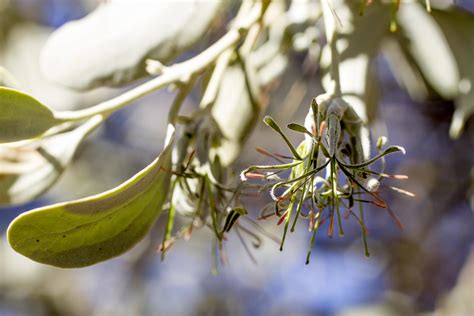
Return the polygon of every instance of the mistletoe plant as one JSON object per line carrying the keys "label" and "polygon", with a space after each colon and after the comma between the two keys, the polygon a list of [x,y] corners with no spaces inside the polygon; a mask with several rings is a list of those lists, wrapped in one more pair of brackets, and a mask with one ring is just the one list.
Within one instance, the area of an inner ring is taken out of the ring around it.
{"label": "mistletoe plant", "polygon": [[[307,258],[308,263],[316,233],[324,221],[329,221],[328,235],[332,237],[336,223],[340,236],[344,234],[342,218],[352,216],[360,226],[367,256],[367,230],[363,209],[366,202],[388,210],[397,224],[402,225],[379,194],[384,178],[405,179],[403,175],[387,175],[384,170],[386,155],[405,150],[397,146],[385,147],[386,138],[380,138],[376,146],[378,153],[371,157],[368,124],[377,102],[373,60],[384,42],[400,44],[408,38],[413,40],[413,49],[402,54],[421,75],[426,83],[443,96],[454,98],[459,102],[451,132],[454,137],[459,134],[470,110],[467,106],[471,91],[454,91],[437,77],[438,70],[422,62],[426,52],[408,17],[414,14],[446,23],[446,11],[455,16],[459,11],[432,10],[433,17],[416,3],[400,5],[399,0],[389,4],[382,1],[242,1],[234,19],[228,23],[227,32],[211,45],[193,57],[181,62],[169,65],[176,57],[200,41],[207,32],[222,23],[223,10],[233,10],[232,2],[208,1],[170,4],[166,0],[142,6],[131,1],[108,1],[84,19],[68,23],[52,34],[42,53],[41,64],[48,78],[70,88],[85,90],[101,86],[119,86],[146,77],[152,77],[118,96],[86,109],[70,111],[55,111],[24,91],[20,83],[4,69],[0,67],[0,78],[4,87],[0,87],[0,202],[4,204],[24,203],[46,192],[59,178],[83,140],[113,113],[162,88],[169,88],[177,93],[168,113],[165,144],[159,156],[134,176],[115,188],[93,196],[43,207],[23,213],[10,224],[7,237],[13,249],[37,262],[65,268],[85,267],[117,256],[127,251],[143,238],[163,213],[168,212],[164,235],[160,248],[163,256],[177,238],[188,239],[195,228],[206,227],[212,230],[216,255],[230,231],[235,231],[247,248],[243,233],[258,247],[263,230],[249,217],[241,196],[259,190],[269,190],[274,202],[263,208],[260,218],[266,218],[274,214],[285,229],[280,243],[282,249],[288,230],[293,231],[300,218],[308,219],[312,235]],[[252,166],[241,172],[241,182],[231,166],[239,155],[245,142],[270,100],[270,95],[294,51],[305,52],[308,63],[319,64],[325,93],[314,98],[303,124],[291,123],[287,127],[305,137],[298,146],[294,146],[279,125],[268,115],[263,121],[281,136],[290,151],[290,156],[275,155],[259,147],[260,152],[278,161],[276,165]],[[187,115],[182,115],[181,106],[198,85],[203,86],[198,109]],[[451,63],[446,73],[463,72],[464,76],[451,77],[457,86],[474,73]],[[177,215],[184,217],[185,225],[177,229],[174,224]],[[265,180],[263,184],[249,183],[249,179]],[[421,90],[410,85],[409,90],[415,94]],[[411,194],[392,186],[388,186],[399,192]],[[408,77],[400,76],[403,85]],[[440,43],[443,35],[436,33]]]}

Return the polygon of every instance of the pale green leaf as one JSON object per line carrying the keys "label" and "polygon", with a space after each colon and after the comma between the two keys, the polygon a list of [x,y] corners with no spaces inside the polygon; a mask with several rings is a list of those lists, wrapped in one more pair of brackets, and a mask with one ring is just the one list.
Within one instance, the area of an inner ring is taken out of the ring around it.
{"label": "pale green leaf", "polygon": [[34,98],[27,94],[10,88],[0,87],[0,143],[14,142],[41,136],[49,129],[63,122],[55,118],[53,111]]}
{"label": "pale green leaf", "polygon": [[96,116],[74,130],[66,132],[43,139],[36,143],[27,145],[19,148],[4,146],[0,146],[0,204],[16,204],[28,202],[42,194],[52,186],[56,182],[70,162],[78,146],[89,132],[93,130],[98,124],[102,122],[102,117]]}
{"label": "pale green leaf", "polygon": [[450,128],[451,137],[456,138],[460,136],[464,125],[469,116],[474,112],[474,65],[472,61],[474,50],[474,21],[473,14],[454,7],[442,10],[434,8],[430,14],[420,4],[404,5],[399,16],[400,24],[409,42],[409,52],[417,64],[424,78],[442,98],[455,100],[456,108]]}
{"label": "pale green leaf", "polygon": [[[360,6],[359,1],[336,1],[334,5],[334,10],[342,24],[338,29],[337,44],[338,50],[340,85],[343,98],[355,111],[360,118],[365,122],[375,119],[378,103],[378,92],[377,79],[374,69],[374,62],[382,42],[389,32],[390,18],[390,4],[375,1],[365,9],[364,15],[359,16]],[[327,44],[322,53],[321,64],[324,75],[322,81],[324,88],[328,90],[330,82],[329,68],[332,62],[329,48]]]}
{"label": "pale green leaf", "polygon": [[[354,114],[366,124],[376,118],[379,94],[375,69],[375,59],[384,38],[389,34],[390,24],[390,8],[391,4],[378,1],[373,3],[365,9],[363,17],[358,14],[360,9],[358,1],[336,1],[334,5],[335,13],[343,23],[338,29],[338,33],[336,41],[338,52],[340,87],[343,101],[350,105],[350,110],[345,113],[343,120],[348,123],[347,128],[351,129],[353,119],[348,117],[348,114]],[[363,157],[368,158],[370,154],[370,140],[367,128],[363,126],[350,131],[358,140]],[[330,85],[330,79],[329,69],[332,64],[330,50],[326,44],[321,57],[321,64],[324,75],[322,81],[324,89],[328,90]]]}
{"label": "pale green leaf", "polygon": [[[400,6],[400,11],[397,17],[400,30],[406,39],[405,45],[421,71],[424,77],[435,90],[438,93],[443,97],[448,99],[454,97],[457,93],[457,87],[459,80],[459,71],[456,64],[456,59],[445,36],[444,35],[440,26],[436,21],[434,13],[430,13],[421,5],[417,3]],[[400,71],[404,69],[395,67],[394,71]]]}
{"label": "pale green leaf", "polygon": [[[256,124],[258,120],[260,110],[258,105],[251,94],[253,90],[259,90],[260,86],[254,81],[248,83],[242,66],[237,64],[228,66],[221,79],[217,97],[212,108],[212,115],[223,136],[218,147],[215,149],[221,160],[222,165],[227,166],[233,162],[241,152],[242,146]],[[248,86],[247,85],[253,85],[251,92]]]}
{"label": "pale green leaf", "polygon": [[125,252],[141,240],[149,230],[160,214],[169,189],[171,173],[167,171],[171,168],[171,144],[169,144],[155,161],[133,177],[117,187],[101,194],[70,202],[62,203],[26,212],[15,219],[8,228],[8,239],[13,249],[35,261],[42,263],[64,268],[75,268],[88,266],[117,256]]}
{"label": "pale green leaf", "polygon": [[454,8],[447,10],[433,10],[432,14],[444,33],[455,58],[460,75],[460,79],[456,86],[458,94],[455,99],[456,109],[452,121],[450,129],[450,136],[454,138],[459,137],[467,120],[474,112],[474,65],[473,61],[474,51],[474,14]]}
{"label": "pale green leaf", "polygon": [[202,40],[212,23],[218,15],[222,6],[227,5],[225,1],[205,1],[201,0],[183,1],[156,0],[152,1],[110,0],[82,19],[65,24],[53,33],[42,51],[41,64],[44,73],[50,80],[74,89],[88,89],[100,86],[115,86],[124,84],[147,75],[145,68],[147,58],[155,59],[165,65],[195,44]]}

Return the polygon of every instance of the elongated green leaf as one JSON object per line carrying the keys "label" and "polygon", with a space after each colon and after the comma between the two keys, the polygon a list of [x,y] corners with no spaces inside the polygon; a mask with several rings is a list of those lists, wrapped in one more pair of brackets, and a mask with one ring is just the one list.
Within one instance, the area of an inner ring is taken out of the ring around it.
{"label": "elongated green leaf", "polygon": [[453,116],[450,129],[450,137],[455,138],[460,136],[466,121],[474,112],[474,90],[472,83],[474,79],[474,65],[472,61],[474,50],[474,15],[453,6],[446,9],[433,9],[430,14],[419,4],[414,3],[403,8],[399,19],[406,36],[410,42],[409,51],[418,66],[423,77],[436,92],[445,99],[455,99],[456,110]]}
{"label": "elongated green leaf", "polygon": [[96,116],[74,130],[56,135],[43,139],[37,143],[18,148],[11,148],[7,146],[0,146],[0,204],[16,204],[28,202],[42,194],[54,184],[59,178],[71,160],[78,146],[89,132],[102,122],[102,116]]}
{"label": "elongated green leaf", "polygon": [[[400,29],[409,42],[406,46],[424,76],[431,86],[443,97],[449,99],[455,97],[457,93],[457,86],[460,79],[460,75],[456,63],[456,59],[447,39],[444,35],[440,26],[436,21],[433,13],[429,13],[421,4],[415,3],[401,6],[400,11],[397,17]],[[393,69],[397,72],[402,69]],[[463,43],[462,46],[466,45],[468,43]]]}
{"label": "elongated green leaf", "polygon": [[230,3],[226,1],[206,1],[200,0],[178,1],[161,0],[147,1],[125,0],[109,0],[84,18],[67,23],[54,32],[45,45],[41,57],[41,67],[46,76],[53,81],[74,89],[89,89],[100,86],[118,86],[147,75],[145,68],[146,58],[155,59],[166,65],[189,48],[203,39],[215,18],[219,16],[220,9]]}
{"label": "elongated green leaf", "polygon": [[457,139],[461,134],[467,120],[474,112],[474,65],[473,61],[474,49],[474,14],[454,8],[450,8],[450,10],[433,10],[432,14],[437,22],[440,26],[449,44],[456,61],[459,70],[460,80],[457,86],[458,90],[458,94],[455,100],[456,110],[453,116],[450,128],[450,136]]}
{"label": "elongated green leaf", "polygon": [[[368,158],[370,154],[370,142],[368,130],[365,126],[351,130],[352,119],[347,116],[352,111],[366,124],[376,118],[378,105],[379,93],[375,68],[375,60],[381,44],[389,32],[390,26],[390,12],[391,2],[375,1],[364,10],[364,16],[359,16],[360,4],[356,1],[336,1],[332,4],[335,13],[343,23],[338,29],[337,41],[339,66],[340,87],[343,100],[350,105],[351,111],[346,111],[343,120],[347,123],[347,130],[357,137],[364,158]],[[324,75],[322,79],[323,87],[327,90],[330,84],[330,77],[329,70],[332,63],[329,48],[327,44],[321,55],[321,65]],[[367,34],[372,34],[368,38]]]}
{"label": "elongated green leaf", "polygon": [[38,137],[57,124],[62,122],[55,118],[53,111],[34,98],[20,91],[4,87],[0,87],[0,143],[13,142]]}
{"label": "elongated green leaf", "polygon": [[232,64],[227,67],[221,78],[218,94],[212,109],[212,116],[217,124],[223,136],[218,147],[216,148],[216,152],[220,157],[222,165],[227,166],[234,162],[240,153],[245,142],[258,121],[260,109],[259,104],[255,103],[256,96],[252,96],[253,91],[259,91],[259,84],[255,81],[251,81],[247,80],[242,66],[237,64]]}
{"label": "elongated green leaf", "polygon": [[[365,122],[373,120],[376,116],[378,100],[378,92],[377,79],[374,67],[374,61],[383,39],[389,32],[390,18],[390,1],[375,1],[365,9],[363,17],[359,15],[361,5],[356,1],[334,1],[332,5],[336,15],[343,22],[338,29],[337,44],[339,51],[339,66],[340,86],[343,98],[356,112],[359,117]],[[326,90],[329,88],[330,80],[329,70],[331,63],[330,49],[326,46],[323,51],[321,62],[323,74],[322,83]]]}
{"label": "elongated green leaf", "polygon": [[171,145],[168,145],[157,159],[144,169],[126,182],[113,189],[98,195],[70,202],[62,203],[38,209],[22,214],[11,223],[8,230],[8,239],[13,249],[35,261],[63,268],[75,268],[88,266],[120,255],[132,247],[143,238],[160,214],[168,192],[171,173],[162,169],[169,169],[171,164]]}

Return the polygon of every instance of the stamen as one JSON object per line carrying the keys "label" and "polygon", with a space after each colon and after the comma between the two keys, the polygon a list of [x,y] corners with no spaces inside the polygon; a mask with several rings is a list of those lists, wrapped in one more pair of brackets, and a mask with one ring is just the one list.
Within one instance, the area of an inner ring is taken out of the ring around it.
{"label": "stamen", "polygon": [[245,174],[246,177],[252,179],[265,179],[266,176],[263,174],[262,174],[255,172],[250,172]]}
{"label": "stamen", "polygon": [[408,176],[406,175],[392,175],[391,177],[398,180],[404,180],[408,179]]}
{"label": "stamen", "polygon": [[409,191],[401,189],[401,188],[396,187],[392,186],[387,186],[391,189],[399,193],[404,194],[411,197],[415,197],[415,194]]}
{"label": "stamen", "polygon": [[401,230],[403,230],[403,226],[401,222],[394,212],[388,207],[386,208],[393,221],[394,221]]}
{"label": "stamen", "polygon": [[263,155],[274,159],[283,164],[286,163],[278,157],[279,156],[273,154],[269,152],[263,148],[257,146],[256,151]]}

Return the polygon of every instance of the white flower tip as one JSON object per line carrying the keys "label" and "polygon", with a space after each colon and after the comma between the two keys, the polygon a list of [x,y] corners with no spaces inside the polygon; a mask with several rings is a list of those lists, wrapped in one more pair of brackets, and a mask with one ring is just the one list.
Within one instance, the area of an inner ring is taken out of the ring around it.
{"label": "white flower tip", "polygon": [[380,182],[375,178],[372,177],[367,180],[366,185],[367,189],[371,192],[373,192],[377,191],[380,186]]}

